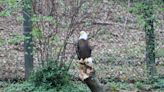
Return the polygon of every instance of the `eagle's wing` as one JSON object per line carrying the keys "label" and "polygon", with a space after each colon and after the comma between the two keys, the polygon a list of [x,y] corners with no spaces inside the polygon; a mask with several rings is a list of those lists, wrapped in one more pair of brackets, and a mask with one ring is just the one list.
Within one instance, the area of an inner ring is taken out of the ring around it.
{"label": "eagle's wing", "polygon": [[90,57],[91,57],[91,48],[88,42],[88,40],[81,39],[77,42],[76,51],[79,61],[81,58],[84,59]]}
{"label": "eagle's wing", "polygon": [[76,53],[79,60],[80,60],[79,47],[79,45],[77,44],[79,44],[77,40],[76,45]]}

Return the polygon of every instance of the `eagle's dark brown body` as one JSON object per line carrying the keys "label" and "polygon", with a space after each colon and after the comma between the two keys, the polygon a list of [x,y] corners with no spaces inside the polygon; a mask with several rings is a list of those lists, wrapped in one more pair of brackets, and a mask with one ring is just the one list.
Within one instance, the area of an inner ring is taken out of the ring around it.
{"label": "eagle's dark brown body", "polygon": [[89,45],[88,40],[80,39],[77,44],[77,48],[76,52],[79,60],[82,59],[84,60],[85,59],[89,57],[91,57],[91,49]]}

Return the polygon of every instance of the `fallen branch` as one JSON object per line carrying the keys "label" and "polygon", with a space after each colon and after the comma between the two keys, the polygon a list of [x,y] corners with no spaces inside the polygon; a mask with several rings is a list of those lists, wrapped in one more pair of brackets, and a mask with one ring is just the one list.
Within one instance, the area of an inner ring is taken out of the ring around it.
{"label": "fallen branch", "polygon": [[[103,21],[96,20],[94,21],[89,22],[92,24],[90,25],[97,25],[104,26],[113,25],[117,25],[123,27],[125,26],[125,24],[117,22],[113,22]],[[134,29],[138,28],[136,26],[136,24],[130,24],[126,23],[126,27],[129,28]],[[88,22],[85,21],[80,21],[79,24],[84,24]]]}

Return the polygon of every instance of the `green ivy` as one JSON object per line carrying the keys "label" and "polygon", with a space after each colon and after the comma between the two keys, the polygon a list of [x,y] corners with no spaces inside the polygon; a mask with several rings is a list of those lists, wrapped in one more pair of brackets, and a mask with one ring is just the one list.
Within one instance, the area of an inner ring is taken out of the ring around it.
{"label": "green ivy", "polygon": [[24,38],[24,36],[22,35],[16,35],[7,40],[9,44],[17,44],[21,42],[23,42]]}
{"label": "green ivy", "polygon": [[4,44],[5,43],[4,39],[0,38],[0,46]]}
{"label": "green ivy", "polygon": [[34,39],[40,39],[44,36],[43,35],[40,29],[38,28],[33,28],[32,31],[32,35]]}
{"label": "green ivy", "polygon": [[22,5],[22,0],[18,1],[19,0],[0,0],[0,3],[5,6],[5,9],[4,10],[0,12],[0,16],[3,17],[10,16],[12,12],[14,12],[21,9]]}

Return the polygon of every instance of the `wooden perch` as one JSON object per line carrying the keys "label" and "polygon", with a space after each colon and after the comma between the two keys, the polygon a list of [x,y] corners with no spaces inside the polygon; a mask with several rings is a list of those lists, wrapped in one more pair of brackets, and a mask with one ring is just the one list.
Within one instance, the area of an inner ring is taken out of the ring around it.
{"label": "wooden perch", "polygon": [[79,62],[80,66],[79,70],[80,70],[79,76],[81,80],[85,82],[89,88],[90,88],[91,92],[105,92],[105,90],[103,86],[99,81],[96,76],[94,66],[93,68],[93,64],[88,58],[84,60],[80,60]]}

